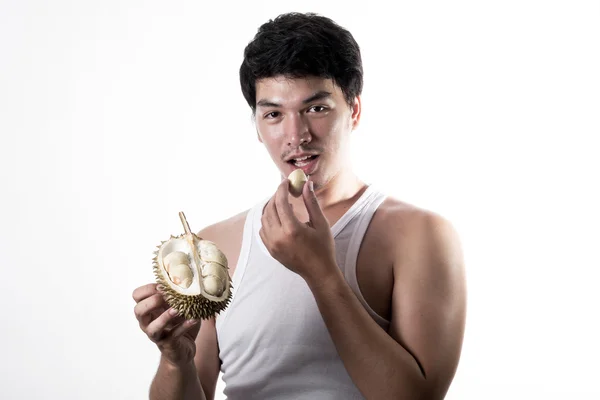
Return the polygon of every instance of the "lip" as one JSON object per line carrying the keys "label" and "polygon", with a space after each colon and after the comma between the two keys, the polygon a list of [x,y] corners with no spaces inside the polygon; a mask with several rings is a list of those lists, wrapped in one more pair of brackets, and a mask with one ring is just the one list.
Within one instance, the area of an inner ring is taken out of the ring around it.
{"label": "lip", "polygon": [[308,175],[312,175],[315,171],[317,169],[320,158],[319,154],[315,159],[311,160],[308,164],[302,167],[298,167],[293,164],[289,163],[290,162],[286,163],[288,166],[288,175],[292,173],[294,170],[298,169],[302,169],[305,174]]}
{"label": "lip", "polygon": [[285,161],[288,162],[291,160],[308,156],[315,156],[319,155],[318,153],[302,152],[300,153],[295,153],[289,156]]}

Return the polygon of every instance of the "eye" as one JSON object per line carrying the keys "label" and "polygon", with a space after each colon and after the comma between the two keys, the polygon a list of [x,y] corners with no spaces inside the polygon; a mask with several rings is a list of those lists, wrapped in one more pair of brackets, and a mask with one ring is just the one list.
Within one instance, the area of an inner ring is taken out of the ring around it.
{"label": "eye", "polygon": [[272,119],[276,118],[281,114],[277,111],[273,111],[268,113],[263,116],[264,119]]}
{"label": "eye", "polygon": [[311,106],[308,110],[308,112],[314,112],[319,113],[325,111],[327,108],[325,106],[315,105],[316,106]]}

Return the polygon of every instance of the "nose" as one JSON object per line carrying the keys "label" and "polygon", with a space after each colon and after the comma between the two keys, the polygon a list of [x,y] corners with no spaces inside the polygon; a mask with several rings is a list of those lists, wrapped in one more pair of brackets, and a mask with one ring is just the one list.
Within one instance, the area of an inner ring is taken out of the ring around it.
{"label": "nose", "polygon": [[299,147],[302,143],[309,143],[311,140],[311,136],[310,131],[308,125],[305,120],[301,115],[296,114],[292,115],[285,119],[285,124],[284,128],[286,137],[288,142],[288,146],[295,148]]}

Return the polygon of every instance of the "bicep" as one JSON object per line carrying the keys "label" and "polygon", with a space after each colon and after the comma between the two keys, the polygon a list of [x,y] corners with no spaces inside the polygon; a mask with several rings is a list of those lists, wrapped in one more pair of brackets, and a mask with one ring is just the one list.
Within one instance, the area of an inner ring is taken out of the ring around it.
{"label": "bicep", "polygon": [[429,215],[419,221],[410,237],[400,249],[401,253],[394,268],[394,285],[392,305],[392,319],[389,334],[411,353],[421,368],[426,379],[434,390],[446,392],[457,368],[462,346],[466,313],[466,286],[462,253],[456,232],[448,222],[436,216]]}
{"label": "bicep", "polygon": [[203,390],[208,400],[214,399],[217,382],[220,370],[220,365],[217,336],[214,317],[207,320],[202,320],[200,330],[196,339],[196,353],[194,361]]}

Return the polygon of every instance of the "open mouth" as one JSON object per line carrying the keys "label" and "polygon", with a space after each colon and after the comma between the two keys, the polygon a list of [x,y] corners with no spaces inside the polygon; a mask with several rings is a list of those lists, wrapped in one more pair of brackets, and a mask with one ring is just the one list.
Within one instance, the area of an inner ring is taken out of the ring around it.
{"label": "open mouth", "polygon": [[295,159],[289,160],[288,163],[291,167],[290,173],[296,169],[302,169],[306,175],[310,175],[314,173],[318,165],[319,159],[319,155],[314,155]]}
{"label": "open mouth", "polygon": [[301,168],[307,166],[314,160],[318,158],[318,155],[311,155],[313,156],[309,156],[296,159],[289,160],[288,162],[298,168]]}

